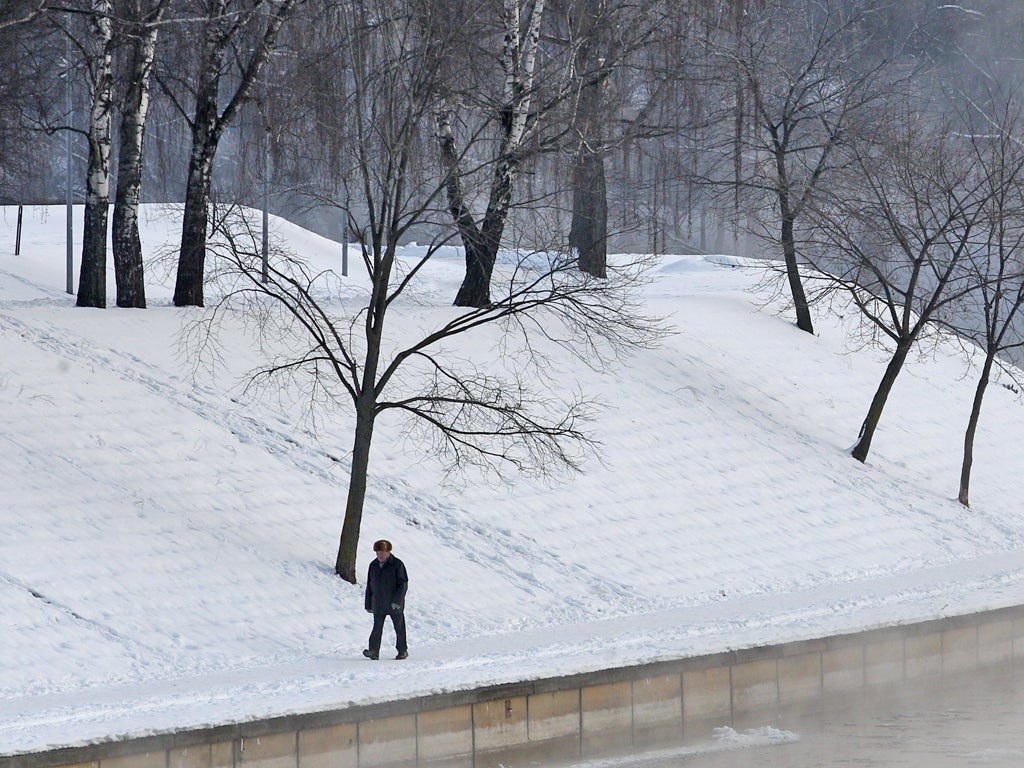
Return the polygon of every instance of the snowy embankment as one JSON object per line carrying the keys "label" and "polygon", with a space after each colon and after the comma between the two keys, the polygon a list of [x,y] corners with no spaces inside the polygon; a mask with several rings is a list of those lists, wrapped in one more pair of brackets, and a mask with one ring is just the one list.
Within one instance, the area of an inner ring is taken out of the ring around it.
{"label": "snowy embankment", "polygon": [[[180,333],[201,311],[170,307],[171,271],[159,254],[176,240],[175,212],[153,207],[145,212],[149,310],[79,310],[65,292],[61,211],[27,209],[21,254],[14,257],[15,209],[0,209],[0,516],[0,611],[4,621],[0,662],[0,754],[261,717],[793,640],[1024,602],[1023,405],[1008,387],[991,388],[979,432],[970,510],[955,503],[962,436],[975,383],[974,372],[949,343],[910,363],[896,385],[866,466],[847,455],[886,360],[884,354],[848,344],[850,318],[818,317],[816,337],[800,332],[755,288],[764,274],[727,258],[665,257],[644,297],[650,313],[666,317],[676,331],[659,348],[638,353],[601,377],[567,361],[557,377],[603,403],[594,426],[603,454],[580,475],[547,486],[520,478],[507,487],[470,478],[460,487],[441,486],[437,463],[389,422],[376,431],[362,541],[366,563],[374,538],[388,537],[409,569],[410,660],[370,662],[360,656],[369,628],[361,591],[331,573],[346,489],[350,415],[341,411],[314,429],[296,404],[252,402],[241,396],[239,376],[259,359],[242,334],[226,338],[224,367],[194,374],[183,358]],[[448,309],[463,263],[454,251],[435,260],[423,276],[422,301],[392,316],[398,333]],[[276,220],[274,234],[321,266],[339,261],[338,246]],[[344,282],[340,300],[352,301],[362,287],[356,276]]]}

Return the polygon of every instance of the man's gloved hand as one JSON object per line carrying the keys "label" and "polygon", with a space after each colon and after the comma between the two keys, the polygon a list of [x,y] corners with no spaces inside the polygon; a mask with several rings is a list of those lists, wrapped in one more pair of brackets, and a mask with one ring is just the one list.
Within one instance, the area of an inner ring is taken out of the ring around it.
{"label": "man's gloved hand", "polygon": [[401,611],[401,607],[400,605],[396,603],[392,603],[391,606],[391,610],[396,612]]}

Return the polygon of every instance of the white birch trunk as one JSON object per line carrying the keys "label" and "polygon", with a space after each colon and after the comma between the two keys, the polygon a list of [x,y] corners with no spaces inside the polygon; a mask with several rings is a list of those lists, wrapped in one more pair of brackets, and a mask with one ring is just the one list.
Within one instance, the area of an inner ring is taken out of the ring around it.
{"label": "white birch trunk", "polygon": [[106,307],[106,255],[109,211],[112,95],[112,76],[111,55],[112,41],[111,0],[92,0],[92,13],[90,24],[93,36],[91,58],[89,68],[93,83],[89,121],[88,141],[89,145],[82,258],[77,306]]}
{"label": "white birch trunk", "polygon": [[170,0],[159,0],[153,8],[144,14],[140,0],[133,0],[131,9],[133,17],[131,51],[129,56],[128,87],[122,107],[117,182],[112,227],[112,241],[117,295],[116,302],[119,307],[146,308],[141,240],[138,225],[138,209],[141,191],[145,126],[149,108],[151,77],[155,56],[159,24]]}
{"label": "white birch trunk", "polygon": [[[528,5],[530,12],[525,36],[521,32],[522,6],[519,0],[503,0],[505,33],[502,54],[502,64],[505,75],[502,98],[500,147],[489,192],[487,209],[479,228],[468,213],[464,200],[453,201],[452,194],[458,187],[451,178],[448,183],[449,207],[452,212],[461,211],[455,218],[466,249],[466,275],[455,300],[457,306],[485,306],[490,303],[490,280],[512,199],[514,185],[521,159],[520,152],[528,132],[529,118],[545,0],[533,0]],[[452,165],[451,160],[457,157],[447,118],[441,117],[438,122],[442,156],[447,159],[449,176],[460,176],[457,165]]]}

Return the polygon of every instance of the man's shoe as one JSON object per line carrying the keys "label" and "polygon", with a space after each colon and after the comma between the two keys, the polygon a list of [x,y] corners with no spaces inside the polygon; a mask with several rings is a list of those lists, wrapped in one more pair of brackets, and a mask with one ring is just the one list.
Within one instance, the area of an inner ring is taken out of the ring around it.
{"label": "man's shoe", "polygon": [[403,660],[408,658],[408,652],[406,651],[402,651],[397,654],[396,659],[397,660]]}
{"label": "man's shoe", "polygon": [[361,652],[367,658],[373,660],[378,660],[378,655],[373,653],[368,649],[366,649]]}

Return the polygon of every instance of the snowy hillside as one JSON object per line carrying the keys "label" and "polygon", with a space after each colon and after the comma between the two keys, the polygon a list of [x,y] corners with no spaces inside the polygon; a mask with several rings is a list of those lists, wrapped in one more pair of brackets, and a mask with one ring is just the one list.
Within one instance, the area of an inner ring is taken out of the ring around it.
{"label": "snowy hillside", "polygon": [[[855,348],[837,317],[818,317],[816,337],[801,332],[754,289],[764,275],[725,257],[665,257],[645,298],[650,312],[667,318],[676,331],[659,348],[637,354],[603,377],[568,362],[558,375],[604,404],[594,427],[603,452],[581,475],[547,486],[519,479],[509,488],[470,478],[457,487],[441,486],[438,463],[387,421],[375,433],[360,574],[375,538],[388,537],[409,569],[409,661],[369,662],[360,655],[370,628],[361,590],[332,574],[346,491],[350,415],[338,413],[315,434],[297,407],[242,398],[240,375],[258,359],[244,337],[228,338],[226,368],[193,376],[180,347],[181,332],[202,310],[173,308],[167,253],[178,236],[173,210],[147,208],[143,240],[150,255],[147,310],[78,309],[64,290],[63,209],[27,209],[20,256],[13,256],[16,208],[0,209],[0,611],[0,754],[171,729],[722,650],[1024,602],[1023,404],[1008,387],[991,387],[979,432],[970,511],[956,503],[960,453],[975,377],[954,346],[940,344],[928,359],[912,360],[895,387],[866,466],[847,455],[883,368],[884,353]],[[463,263],[454,250],[430,264],[419,291],[423,303],[391,316],[397,327],[417,327],[454,297]],[[322,267],[340,262],[340,246],[275,220],[275,235]],[[354,273],[341,292],[350,299],[363,279]]]}

